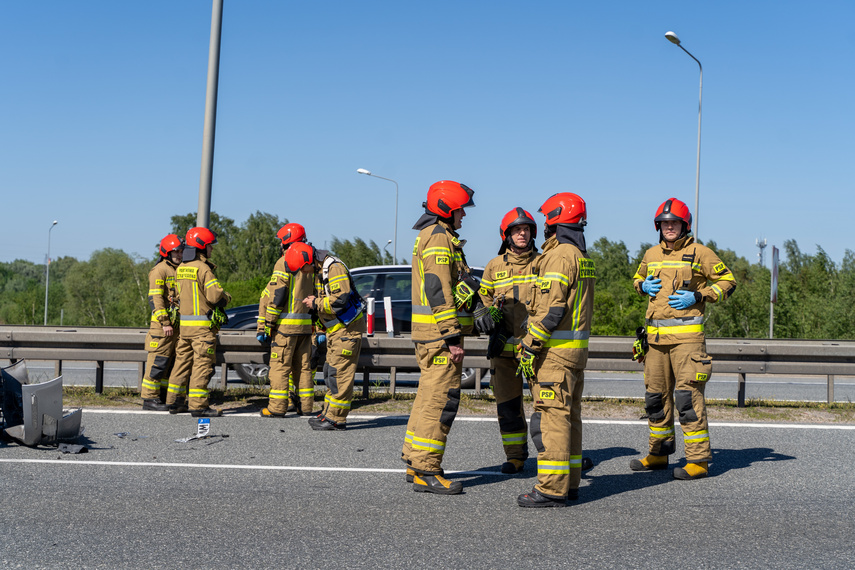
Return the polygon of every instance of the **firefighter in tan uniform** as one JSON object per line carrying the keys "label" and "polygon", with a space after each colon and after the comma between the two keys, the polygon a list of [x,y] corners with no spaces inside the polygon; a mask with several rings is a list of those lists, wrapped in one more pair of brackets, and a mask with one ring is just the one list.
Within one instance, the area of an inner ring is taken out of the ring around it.
{"label": "firefighter in tan uniform", "polygon": [[645,403],[649,426],[649,454],[644,458],[631,460],[630,467],[635,471],[667,469],[669,455],[675,453],[674,404],[681,423],[687,464],[685,468],[674,468],[673,477],[680,479],[696,479],[708,476],[708,462],[712,459],[704,394],[706,383],[711,375],[712,361],[705,348],[704,313],[706,304],[721,301],[732,294],[736,286],[733,274],[712,250],[695,242],[691,234],[692,216],[686,204],[672,197],[659,206],[654,219],[655,228],[660,231],[660,244],[651,248],[646,252],[634,277],[634,287],[639,294],[650,296],[646,316],[646,338],[649,348],[644,355]]}
{"label": "firefighter in tan uniform", "polygon": [[429,187],[425,204],[425,213],[413,227],[420,232],[414,246],[412,264],[412,338],[421,373],[417,392],[406,429],[402,458],[407,464],[407,481],[413,481],[415,491],[450,495],[462,492],[462,483],[444,478],[441,464],[447,437],[459,407],[462,364],[464,353],[462,338],[473,330],[473,314],[466,312],[472,308],[485,332],[491,332],[493,321],[477,294],[479,284],[470,274],[463,252],[464,242],[458,239],[457,231],[461,227],[466,207],[474,206],[473,191],[464,185],[451,181],[440,181]]}
{"label": "firefighter in tan uniform", "polygon": [[517,347],[520,372],[527,378],[534,400],[534,410],[530,422],[531,435],[537,451],[538,483],[531,492],[520,495],[516,501],[523,507],[565,507],[567,499],[577,499],[582,469],[582,436],[581,403],[593,306],[595,275],[593,260],[587,258],[584,228],[586,221],[586,207],[583,199],[571,192],[552,195],[538,210],[546,216],[543,251],[534,264],[538,277],[534,290],[534,298],[526,333]]}
{"label": "firefighter in tan uniform", "polygon": [[176,279],[180,302],[180,334],[176,349],[176,362],[169,382],[167,403],[171,414],[189,411],[193,417],[215,417],[221,415],[221,411],[210,407],[208,385],[216,363],[216,345],[218,328],[225,323],[225,314],[222,310],[231,300],[230,295],[223,290],[213,271],[216,267],[208,261],[213,246],[216,242],[216,236],[209,228],[195,227],[187,231],[183,258],[184,262],[177,268]]}
{"label": "firefighter in tan uniform", "polygon": [[332,431],[346,429],[346,420],[352,405],[354,380],[362,344],[362,336],[366,330],[366,321],[364,317],[364,303],[354,285],[347,267],[341,260],[325,251],[314,249],[310,244],[294,244],[285,255],[287,268],[291,273],[300,272],[315,276],[317,296],[313,295],[302,299],[307,308],[314,311],[326,332],[326,362],[324,368],[324,377],[326,388],[324,404],[321,414],[307,421],[313,430]]}
{"label": "firefighter in tan uniform", "polygon": [[257,338],[261,343],[271,342],[269,378],[270,382],[269,404],[259,414],[264,417],[284,417],[289,408],[289,398],[294,397],[289,388],[289,376],[297,390],[296,399],[292,403],[299,415],[312,413],[314,405],[314,375],[310,362],[312,347],[312,316],[301,301],[313,293],[313,276],[299,273],[293,275],[286,270],[285,255],[290,247],[306,241],[305,230],[300,224],[290,223],[283,226],[277,234],[282,243],[282,255],[276,262],[271,279],[260,297]]}
{"label": "firefighter in tan uniform", "polygon": [[534,243],[537,227],[530,213],[518,207],[505,214],[500,225],[501,245],[498,256],[488,262],[484,271],[479,292],[483,302],[492,312],[500,311],[496,329],[491,336],[487,355],[491,360],[492,386],[496,400],[498,420],[506,461],[501,467],[501,472],[511,474],[521,472],[528,456],[527,427],[523,404],[523,379],[517,372],[514,350],[524,332],[523,324],[527,321],[534,294],[534,287],[537,277],[532,266],[539,255]]}
{"label": "firefighter in tan uniform", "polygon": [[169,234],[162,239],[159,246],[159,252],[162,257],[149,273],[149,285],[148,298],[152,313],[150,327],[145,341],[147,354],[146,371],[142,381],[141,395],[144,410],[167,411],[166,397],[171,370],[174,363],[175,348],[178,337],[178,300],[175,281],[176,267],[181,263],[183,244],[177,235]]}

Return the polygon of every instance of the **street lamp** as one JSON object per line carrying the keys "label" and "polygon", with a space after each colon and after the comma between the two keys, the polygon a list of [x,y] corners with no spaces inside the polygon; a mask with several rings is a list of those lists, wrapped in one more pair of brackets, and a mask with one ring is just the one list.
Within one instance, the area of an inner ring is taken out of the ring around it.
{"label": "street lamp", "polygon": [[[384,258],[386,253],[387,255],[388,253],[388,246],[394,241],[390,240],[389,239],[384,247]],[[398,262],[396,261],[392,264],[396,264]]]}
{"label": "street lamp", "polygon": [[395,264],[398,264],[397,251],[397,227],[398,205],[398,183],[394,180],[373,174],[368,169],[358,168],[357,173],[375,177],[392,182],[396,185],[395,196],[395,217],[394,238],[393,255]]}
{"label": "street lamp", "polygon": [[682,46],[680,40],[674,32],[668,31],[665,35],[666,39],[678,46],[694,60],[698,63],[700,72],[699,102],[698,123],[697,162],[696,171],[695,213],[694,224],[694,237],[699,240],[698,224],[699,216],[699,179],[701,148],[701,119],[702,97],[702,86],[703,72],[701,62]]}
{"label": "street lamp", "polygon": [[48,236],[48,244],[46,262],[46,283],[45,300],[44,321],[44,325],[47,326],[48,304],[49,276],[50,254],[50,242],[51,232],[54,226],[59,222],[55,219],[49,229]]}

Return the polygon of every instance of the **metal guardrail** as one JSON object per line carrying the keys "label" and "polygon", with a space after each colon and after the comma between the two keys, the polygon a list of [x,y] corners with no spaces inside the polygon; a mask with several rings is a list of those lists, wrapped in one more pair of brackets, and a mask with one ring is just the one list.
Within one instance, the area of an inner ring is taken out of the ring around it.
{"label": "metal guardrail", "polygon": [[[855,376],[855,341],[772,340],[766,339],[707,339],[707,351],[713,358],[713,372],[738,374],[738,406],[744,406],[746,375],[754,374],[827,375],[828,403],[834,402],[834,377],[838,375]],[[141,380],[146,356],[144,341],[147,329],[122,328],[17,326],[0,326],[0,358],[15,361],[21,359],[54,361],[56,376],[61,375],[62,361],[87,361],[96,363],[96,393],[103,390],[103,362],[138,362]],[[363,383],[363,394],[367,397],[371,374],[382,370],[391,372],[390,388],[394,393],[396,372],[418,370],[410,337],[373,336],[365,338],[359,362]],[[217,363],[222,367],[221,382],[225,390],[228,365],[266,362],[269,352],[256,341],[254,331],[222,330],[219,336]],[[587,370],[608,371],[642,371],[642,366],[632,361],[630,356],[633,337],[591,337]],[[487,339],[467,338],[464,342],[466,353],[463,365],[476,370],[475,392],[480,393],[481,371],[490,367],[486,355]]]}

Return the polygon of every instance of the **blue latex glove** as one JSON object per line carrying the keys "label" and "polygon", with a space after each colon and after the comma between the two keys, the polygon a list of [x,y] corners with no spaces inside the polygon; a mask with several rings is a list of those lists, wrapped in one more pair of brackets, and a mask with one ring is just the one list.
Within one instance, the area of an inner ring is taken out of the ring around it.
{"label": "blue latex glove", "polygon": [[270,338],[269,334],[263,332],[257,334],[256,338],[259,343],[265,344],[269,342]]}
{"label": "blue latex glove", "polygon": [[316,338],[318,345],[324,344],[326,341],[326,335],[324,334],[318,334]]}
{"label": "blue latex glove", "polygon": [[678,290],[674,294],[669,296],[669,300],[668,304],[672,307],[679,310],[687,309],[700,301],[701,296],[699,292],[686,291],[682,290]]}
{"label": "blue latex glove", "polygon": [[661,279],[657,278],[650,274],[642,283],[641,287],[643,292],[648,294],[650,296],[654,298],[661,288]]}

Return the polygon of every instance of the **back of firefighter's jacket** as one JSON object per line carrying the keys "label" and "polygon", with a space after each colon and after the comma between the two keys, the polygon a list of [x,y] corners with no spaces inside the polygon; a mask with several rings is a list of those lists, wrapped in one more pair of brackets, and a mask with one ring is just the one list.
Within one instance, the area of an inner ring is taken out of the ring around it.
{"label": "back of firefighter's jacket", "polygon": [[[695,242],[693,237],[687,236],[678,240],[672,250],[663,242],[647,250],[634,277],[634,285],[638,293],[649,298],[646,316],[646,326],[649,343],[665,345],[704,341],[704,316],[706,303],[715,303],[728,297],[735,290],[736,284],[733,274],[711,249]],[[675,309],[668,304],[668,297],[679,290],[697,292],[701,294],[701,301],[683,310]],[[640,287],[648,275],[661,279],[661,290],[651,299]]]}
{"label": "back of firefighter's jacket", "polygon": [[554,235],[543,245],[543,254],[537,258],[535,265],[538,278],[534,288],[533,312],[529,317],[527,334],[520,342],[536,351],[556,357],[575,368],[584,368],[587,362],[588,347],[593,311],[594,287],[596,279],[594,261],[584,256],[576,246],[568,243],[560,243]]}
{"label": "back of firefighter's jacket", "polygon": [[179,326],[178,318],[173,324],[171,313],[175,316],[179,301],[176,288],[176,267],[167,259],[163,259],[156,264],[149,273],[149,283],[148,300],[152,312],[150,326],[150,332],[156,336],[163,336],[163,326],[172,325],[176,333]]}
{"label": "back of firefighter's jacket", "polygon": [[474,321],[470,313],[456,307],[453,291],[461,279],[471,274],[463,253],[463,241],[459,240],[456,234],[446,222],[440,220],[435,224],[428,226],[421,230],[414,245],[412,263],[412,341],[417,342],[429,342],[472,333]]}
{"label": "back of firefighter's jacket", "polygon": [[277,261],[268,284],[262,293],[259,304],[258,331],[262,332],[266,326],[273,334],[296,335],[312,333],[312,317],[308,309],[302,302],[305,298],[313,294],[314,274],[306,275],[299,271],[294,274],[287,272],[283,255]]}
{"label": "back of firefighter's jacket", "polygon": [[527,321],[534,298],[535,285],[538,278],[533,267],[540,254],[533,248],[521,254],[516,254],[509,250],[489,261],[484,271],[479,292],[484,305],[501,307],[502,319],[499,325],[511,336],[506,343],[502,356],[512,357],[514,348],[526,331],[523,326]]}
{"label": "back of firefighter's jacket", "polygon": [[197,259],[180,264],[176,271],[176,280],[180,302],[180,309],[181,337],[200,336],[209,332],[211,328],[211,311],[216,307],[224,308],[231,298],[222,288],[213,271],[215,267],[207,261],[206,256],[200,255]]}

